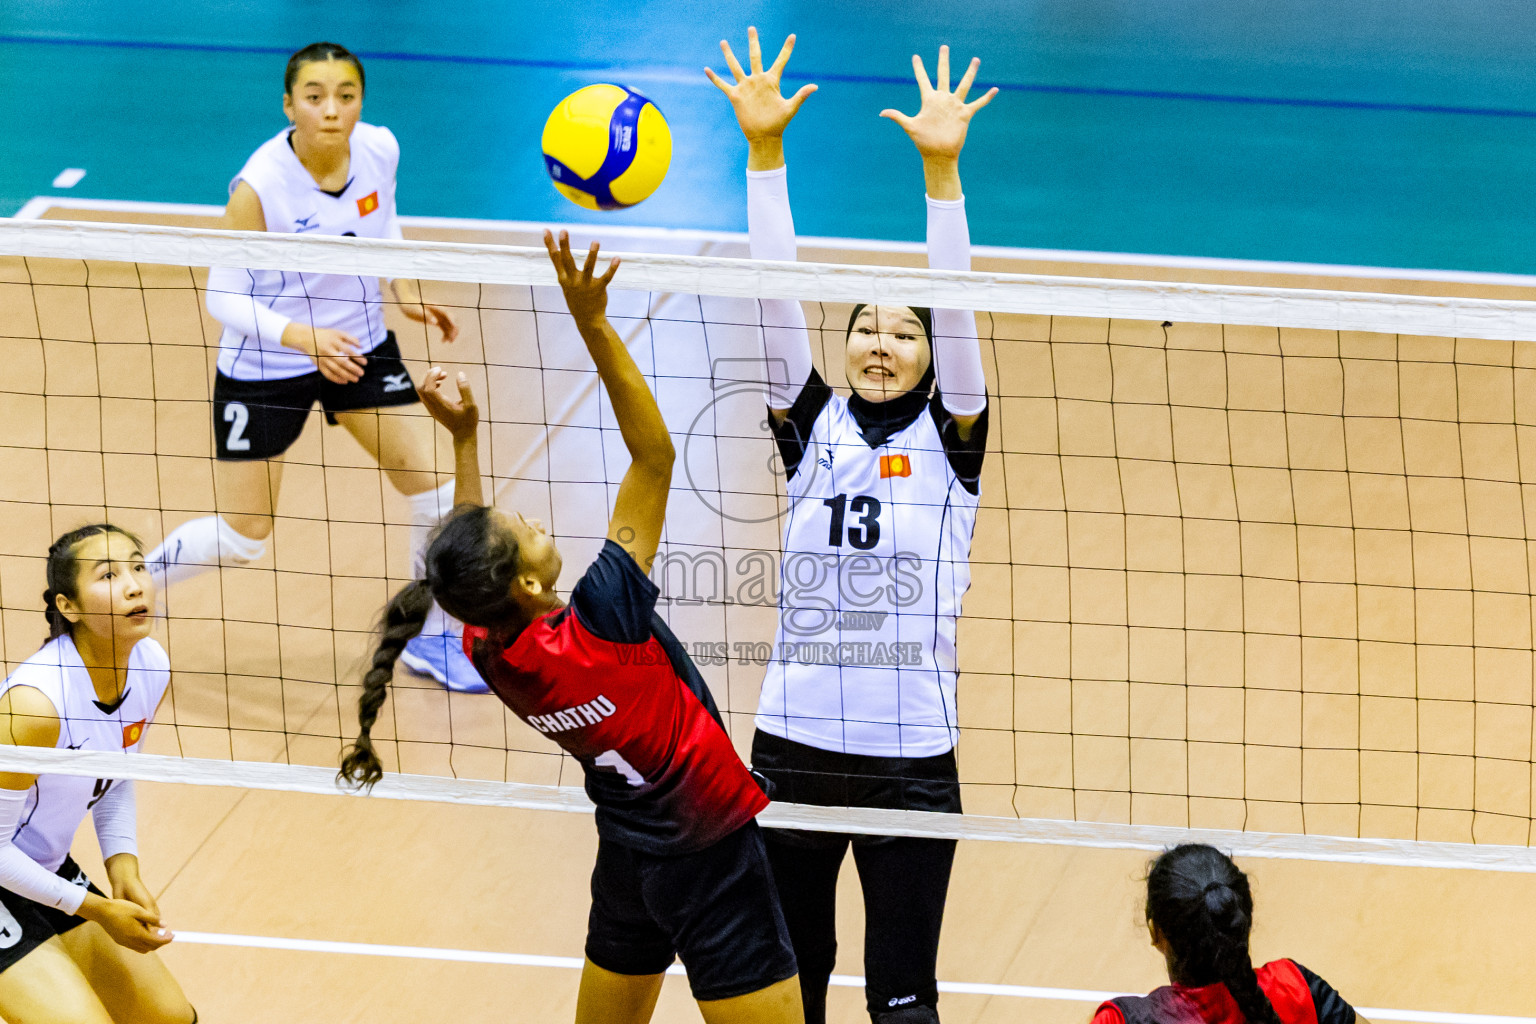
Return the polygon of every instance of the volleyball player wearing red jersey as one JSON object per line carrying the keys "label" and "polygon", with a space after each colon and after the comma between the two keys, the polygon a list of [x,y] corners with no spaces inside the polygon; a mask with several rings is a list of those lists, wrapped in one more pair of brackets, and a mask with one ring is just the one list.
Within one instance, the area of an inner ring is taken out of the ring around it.
{"label": "volleyball player wearing red jersey", "polygon": [[1225,855],[1208,845],[1188,844],[1169,849],[1154,861],[1147,879],[1147,918],[1152,944],[1164,955],[1171,984],[1142,997],[1120,997],[1101,1004],[1091,1024],[1368,1024],[1325,980],[1290,959],[1275,960],[1255,970],[1248,949],[1254,903],[1246,875]]}
{"label": "volleyball player wearing red jersey", "polygon": [[434,367],[420,390],[424,403],[455,439],[457,507],[434,536],[424,557],[425,579],[410,583],[390,602],[360,703],[360,735],[342,763],[342,777],[367,786],[382,776],[370,736],[401,648],[420,630],[433,601],[466,623],[465,649],[494,692],[523,719],[581,762],[600,834],[584,967],[576,1015],[577,1024],[648,1021],[674,954],[682,959],[704,1018],[711,1024],[803,1021],[795,962],[755,816],[768,799],[735,752],[704,681],[681,644],[653,610],[659,591],[647,575],[660,539],[675,454],[668,430],[646,382],[605,316],[607,289],[619,262],[596,276],[597,244],[578,269],[564,232],[558,245],[547,231],[544,237],[572,314],[606,388],[632,462],[620,485],[603,550],[563,602],[555,592],[562,561],[553,541],[537,522],[483,505],[476,435],[478,413],[466,379],[459,375],[457,400],[445,394],[446,373]]}

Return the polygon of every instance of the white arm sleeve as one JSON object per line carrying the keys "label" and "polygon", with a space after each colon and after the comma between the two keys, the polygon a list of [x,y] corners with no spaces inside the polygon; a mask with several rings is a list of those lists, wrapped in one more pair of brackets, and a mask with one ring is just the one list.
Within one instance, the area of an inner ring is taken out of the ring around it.
{"label": "white arm sleeve", "polygon": [[27,798],[27,791],[0,790],[0,886],[33,901],[74,915],[85,900],[86,890],[70,883],[43,867],[10,841],[18,829]]}
{"label": "white arm sleeve", "polygon": [[136,798],[132,780],[115,780],[105,794],[100,798],[92,809],[93,822],[104,861],[119,853],[137,854],[136,831]]}
{"label": "white arm sleeve", "polygon": [[[968,310],[936,309],[932,313],[935,372],[944,407],[954,415],[979,415],[987,406],[986,386],[974,313]],[[927,244],[929,268],[945,270],[971,270],[970,241],[963,197],[957,200],[938,200],[928,197],[927,201]]]}
{"label": "white arm sleeve", "polygon": [[248,271],[224,268],[210,268],[208,275],[206,303],[209,313],[224,326],[245,337],[280,345],[283,332],[291,320],[275,311],[252,294],[252,279]]}
{"label": "white arm sleeve", "polygon": [[[804,312],[798,300],[760,299],[763,327],[762,333],[769,407],[775,409],[790,409],[814,368]],[[749,246],[752,259],[794,261],[798,258],[795,234],[787,188],[787,167],[773,170],[747,172]]]}

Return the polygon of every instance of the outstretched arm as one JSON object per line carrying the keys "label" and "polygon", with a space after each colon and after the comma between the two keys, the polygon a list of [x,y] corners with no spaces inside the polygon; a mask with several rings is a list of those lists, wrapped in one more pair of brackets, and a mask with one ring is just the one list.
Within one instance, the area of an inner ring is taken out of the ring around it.
{"label": "outstretched arm", "polygon": [[[749,247],[753,259],[792,261],[797,259],[795,233],[789,201],[782,139],[785,130],[806,98],[818,87],[808,83],[787,99],[780,94],[780,78],[795,44],[795,35],[788,36],[772,66],[764,70],[759,39],[755,28],[748,28],[750,73],[744,72],[727,41],[721,40],[721,49],[735,82],[730,85],[708,67],[705,74],[729,98],[749,147],[747,176]],[[776,422],[782,422],[809,377],[813,366],[804,310],[796,300],[762,299],[763,341],[769,409]]]}
{"label": "outstretched arm", "polygon": [[[913,68],[922,98],[919,113],[910,117],[889,108],[880,115],[895,121],[907,132],[922,156],[927,197],[927,233],[929,264],[933,269],[970,270],[970,244],[958,163],[971,118],[998,93],[995,87],[969,104],[965,101],[979,67],[979,59],[972,60],[954,91],[950,90],[949,47],[940,47],[936,84],[930,82],[921,57],[913,56]],[[953,418],[962,439],[966,440],[986,405],[986,392],[974,312],[937,308],[933,312],[933,347],[935,371],[943,404]]]}
{"label": "outstretched arm", "polygon": [[478,410],[466,373],[458,372],[456,379],[456,397],[449,395],[446,388],[447,372],[439,367],[431,367],[417,390],[421,400],[433,418],[447,429],[452,437],[455,456],[455,504],[484,505],[478,454]]}
{"label": "outstretched arm", "polygon": [[615,258],[602,275],[595,274],[600,245],[592,242],[583,265],[578,267],[571,251],[568,233],[561,231],[558,247],[550,231],[543,236],[571,313],[611,401],[623,440],[632,461],[620,485],[607,536],[624,548],[648,574],[659,543],[669,492],[675,452],[665,421],[644,377],[606,316],[607,289],[620,264]]}

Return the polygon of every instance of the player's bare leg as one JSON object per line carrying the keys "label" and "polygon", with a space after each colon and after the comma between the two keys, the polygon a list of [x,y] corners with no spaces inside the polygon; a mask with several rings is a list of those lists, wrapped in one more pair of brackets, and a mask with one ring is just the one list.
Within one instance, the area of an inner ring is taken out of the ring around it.
{"label": "player's bare leg", "polygon": [[113,1019],[93,989],[88,979],[66,950],[58,936],[54,936],[0,974],[0,1017],[10,1024],[114,1024]]}
{"label": "player's bare leg", "polygon": [[802,1024],[804,1018],[798,977],[793,977],[745,995],[713,1001],[700,1001],[698,1005],[706,1024]]}
{"label": "player's bare leg", "polygon": [[436,443],[433,422],[420,404],[336,413],[335,418],[375,460],[397,491],[407,497],[438,488],[448,478],[437,473]]}
{"label": "player's bare leg", "polygon": [[575,1024],[647,1024],[653,1014],[665,974],[645,975],[624,975],[606,970],[587,960],[584,965],[578,997]]}
{"label": "player's bare leg", "polygon": [[273,518],[282,483],[284,463],[280,456],[269,459],[246,461],[216,460],[214,466],[216,506],[224,520],[241,535],[254,541],[265,541],[273,531]]}
{"label": "player's bare leg", "polygon": [[60,940],[72,960],[78,965],[115,1022],[139,1024],[192,1024],[196,1014],[179,985],[156,953],[136,953],[118,945],[95,923],[87,923],[61,936]]}

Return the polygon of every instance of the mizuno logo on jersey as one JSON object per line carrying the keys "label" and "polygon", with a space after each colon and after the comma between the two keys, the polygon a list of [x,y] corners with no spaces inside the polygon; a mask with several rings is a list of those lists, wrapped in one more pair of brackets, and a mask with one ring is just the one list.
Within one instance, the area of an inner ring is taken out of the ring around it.
{"label": "mizuno logo on jersey", "polygon": [[312,214],[304,217],[295,218],[295,225],[294,232],[300,233],[320,227],[316,221],[317,214]]}
{"label": "mizuno logo on jersey", "polygon": [[366,216],[377,210],[379,206],[378,195],[376,191],[366,196],[356,200],[359,216]]}
{"label": "mizuno logo on jersey", "polygon": [[880,475],[881,479],[893,477],[910,477],[912,472],[911,457],[906,455],[881,455],[880,460]]}
{"label": "mizuno logo on jersey", "polygon": [[550,714],[532,716],[527,719],[528,724],[543,733],[550,734],[581,728],[599,723],[616,712],[616,706],[604,696],[600,695],[594,700]]}
{"label": "mizuno logo on jersey", "polygon": [[412,386],[407,372],[397,374],[385,374],[383,379],[385,383],[382,389],[385,392],[397,392],[410,390]]}
{"label": "mizuno logo on jersey", "polygon": [[147,719],[142,719],[136,722],[123,727],[122,736],[122,745],[124,749],[138,742],[147,724]]}
{"label": "mizuno logo on jersey", "polygon": [[830,471],[833,467],[833,459],[835,452],[829,448],[824,455],[818,457],[817,463]]}

